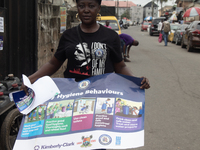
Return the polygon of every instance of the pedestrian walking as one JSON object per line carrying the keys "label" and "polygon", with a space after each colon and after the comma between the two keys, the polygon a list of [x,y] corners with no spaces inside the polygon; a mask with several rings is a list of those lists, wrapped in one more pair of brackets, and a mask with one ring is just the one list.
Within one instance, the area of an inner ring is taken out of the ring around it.
{"label": "pedestrian walking", "polygon": [[171,30],[170,25],[166,18],[165,19],[162,26],[162,31],[165,44],[165,46],[167,46],[168,40],[168,34],[170,30]]}

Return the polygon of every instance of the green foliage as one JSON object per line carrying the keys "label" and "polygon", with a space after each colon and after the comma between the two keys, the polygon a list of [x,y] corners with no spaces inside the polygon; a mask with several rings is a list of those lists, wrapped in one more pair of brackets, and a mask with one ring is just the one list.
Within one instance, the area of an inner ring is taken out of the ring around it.
{"label": "green foliage", "polygon": [[128,19],[130,19],[130,12],[128,8],[121,16],[121,18],[126,17]]}

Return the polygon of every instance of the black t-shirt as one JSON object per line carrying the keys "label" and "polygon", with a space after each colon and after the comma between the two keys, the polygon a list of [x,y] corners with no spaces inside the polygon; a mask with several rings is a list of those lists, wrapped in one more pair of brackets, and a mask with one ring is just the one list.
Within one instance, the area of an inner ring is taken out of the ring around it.
{"label": "black t-shirt", "polygon": [[[109,73],[114,72],[114,68],[113,63],[117,63],[122,61],[122,56],[120,50],[120,40],[118,34],[113,30],[107,28],[101,25],[100,26],[100,27],[96,32],[92,33],[84,33],[80,28],[78,25],[78,29],[82,40],[82,44],[81,46],[79,38],[78,36],[76,27],[74,27],[65,31],[62,36],[60,40],[58,48],[55,54],[56,58],[61,61],[66,61],[64,60],[68,59],[68,62],[67,67],[64,73],[64,77],[67,78],[76,78],[76,80],[81,80],[87,78],[91,76],[100,75],[105,73]],[[82,45],[84,46],[85,51],[83,50]]]}

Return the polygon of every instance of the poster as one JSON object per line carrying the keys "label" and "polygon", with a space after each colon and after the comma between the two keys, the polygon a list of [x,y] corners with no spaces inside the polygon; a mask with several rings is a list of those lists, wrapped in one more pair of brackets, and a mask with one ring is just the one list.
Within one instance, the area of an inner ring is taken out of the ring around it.
{"label": "poster", "polygon": [[3,36],[0,36],[0,50],[3,50]]}
{"label": "poster", "polygon": [[97,148],[114,149],[134,148],[144,146],[144,123],[145,101],[145,91],[139,88],[142,79],[113,73],[109,73],[103,75],[95,76],[79,82],[75,82],[74,79],[58,78],[53,79],[60,91],[60,94],[35,108],[28,115],[24,116],[21,125],[13,150],[25,150],[29,149],[38,150],[44,149],[65,150],[65,149],[72,150],[99,149]]}
{"label": "poster", "polygon": [[48,76],[44,76],[40,78],[37,80],[32,84],[27,76],[23,74],[22,76],[23,82],[26,87],[28,87],[28,95],[23,91],[15,91],[10,93],[9,96],[11,101],[14,101],[16,106],[20,112],[21,113],[26,115],[32,111],[33,109],[39,105],[44,103],[51,98],[59,94],[60,92],[54,81]]}
{"label": "poster", "polygon": [[60,25],[61,25],[60,28],[60,33],[63,33],[66,29],[66,7],[60,7],[60,22],[61,20]]}
{"label": "poster", "polygon": [[0,32],[4,33],[4,18],[2,17],[0,17]]}

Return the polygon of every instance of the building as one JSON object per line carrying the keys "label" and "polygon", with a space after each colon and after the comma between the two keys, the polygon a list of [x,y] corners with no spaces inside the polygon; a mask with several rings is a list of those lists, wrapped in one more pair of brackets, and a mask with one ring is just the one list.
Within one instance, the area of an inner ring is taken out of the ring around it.
{"label": "building", "polygon": [[147,3],[147,4],[143,6],[143,19],[149,16],[150,16],[154,17],[158,17],[158,5],[154,3],[153,8],[153,16],[152,15],[152,2],[151,2]]}
{"label": "building", "polygon": [[[177,8],[181,8],[181,11],[178,11],[177,14],[178,18],[182,18],[181,16],[185,13],[186,10],[192,7],[200,7],[200,0],[176,0]],[[183,18],[186,23],[187,22],[190,22],[192,20],[200,20],[199,16],[194,16],[196,17],[189,17]]]}
{"label": "building", "polygon": [[130,12],[132,21],[135,22],[142,22],[143,20],[143,7],[140,5],[136,5],[138,6],[134,6],[130,8]]}
{"label": "building", "polygon": [[159,17],[164,16],[172,13],[168,11],[172,10],[173,6],[165,6],[163,7],[162,8],[158,10],[158,15]]}
{"label": "building", "polygon": [[[136,4],[135,4],[131,1],[104,1],[106,0],[102,1],[101,5],[104,6],[114,6],[116,9],[116,17],[119,19],[121,19],[121,15],[125,13],[127,11],[131,12],[130,11],[131,7],[136,6]],[[133,19],[131,18],[130,18],[131,20]]]}
{"label": "building", "polygon": [[[4,31],[0,33],[0,39],[2,39],[3,45],[0,51],[0,56],[2,56],[0,60],[0,78],[2,81],[6,75],[10,74],[14,74],[14,76],[21,78],[22,73],[28,76],[33,73],[39,68],[43,65],[50,60],[56,51],[59,43],[59,40],[63,32],[67,28],[68,16],[71,18],[67,11],[74,7],[76,4],[74,0],[33,0],[29,1],[15,0],[0,0],[0,14],[1,20],[3,19],[1,27],[3,27]],[[63,73],[67,65],[67,61],[65,61],[61,68],[51,77],[63,77]]]}

